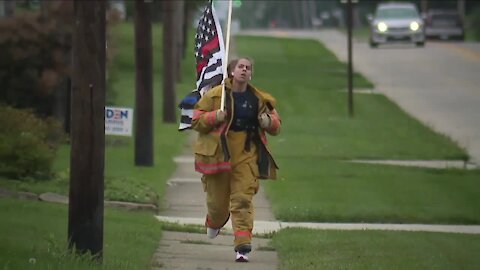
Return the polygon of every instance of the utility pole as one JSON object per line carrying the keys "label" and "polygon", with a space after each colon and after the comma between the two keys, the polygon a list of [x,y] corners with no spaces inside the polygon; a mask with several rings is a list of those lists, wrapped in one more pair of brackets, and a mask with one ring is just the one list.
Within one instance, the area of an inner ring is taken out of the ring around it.
{"label": "utility pole", "polygon": [[101,262],[103,255],[103,224],[104,202],[104,154],[105,142],[104,119],[105,93],[105,62],[106,54],[105,31],[106,23],[105,19],[106,1],[93,1],[74,0],[74,5],[73,54],[73,60],[71,132],[70,182],[69,203],[68,238],[69,248],[74,249],[80,254],[89,252],[94,255],[97,260]]}
{"label": "utility pole", "polygon": [[176,123],[176,114],[175,116],[176,106],[175,86],[176,78],[176,57],[177,59],[176,44],[175,21],[174,16],[176,4],[175,1],[163,1],[163,14],[162,18],[163,22],[163,91],[163,122],[170,123]]}
{"label": "utility pole", "polygon": [[359,0],[342,0],[341,2],[345,4],[346,2],[346,9],[347,29],[347,33],[348,55],[348,72],[347,70],[348,78],[348,112],[350,117],[352,118],[354,117],[353,98],[353,76],[352,43],[352,39],[353,17],[353,3]]}
{"label": "utility pole", "polygon": [[143,0],[134,1],[135,13],[134,17],[135,25],[135,49],[136,71],[135,119],[135,166],[153,166],[153,84],[152,72],[153,74],[152,47],[151,3]]}

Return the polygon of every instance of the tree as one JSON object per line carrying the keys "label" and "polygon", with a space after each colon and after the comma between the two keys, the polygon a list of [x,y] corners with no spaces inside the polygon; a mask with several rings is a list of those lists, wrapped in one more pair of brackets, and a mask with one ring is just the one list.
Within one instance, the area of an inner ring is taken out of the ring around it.
{"label": "tree", "polygon": [[105,40],[106,32],[106,2],[102,1],[93,2],[78,0],[74,0],[74,17],[76,22],[73,32],[73,66],[72,89],[72,115],[71,140],[69,210],[68,231],[68,239],[69,247],[80,253],[89,252],[101,261],[103,246],[104,179],[104,155],[105,139],[104,128],[105,82],[106,45]]}
{"label": "tree", "polygon": [[152,41],[151,18],[150,8],[151,4],[144,1],[135,1],[135,13],[134,17],[135,23],[135,49],[136,71],[136,82],[135,123],[135,165],[140,166],[153,166],[153,92],[152,88],[153,83],[152,74],[153,70],[152,63]]}

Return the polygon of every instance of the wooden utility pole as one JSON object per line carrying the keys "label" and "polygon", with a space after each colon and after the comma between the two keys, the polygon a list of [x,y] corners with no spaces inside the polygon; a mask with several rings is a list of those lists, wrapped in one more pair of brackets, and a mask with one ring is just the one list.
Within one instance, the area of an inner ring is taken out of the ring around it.
{"label": "wooden utility pole", "polygon": [[163,14],[162,18],[163,22],[163,91],[163,122],[170,123],[176,123],[176,98],[175,93],[176,71],[176,59],[178,55],[176,51],[176,45],[175,20],[174,15],[175,13],[176,1],[163,1]]}
{"label": "wooden utility pole", "polygon": [[135,166],[153,166],[153,96],[153,82],[152,75],[153,71],[152,50],[152,42],[151,9],[151,2],[146,2],[142,0],[134,1],[135,5],[135,52],[136,68],[135,123]]}
{"label": "wooden utility pole", "polygon": [[104,183],[104,152],[105,142],[104,119],[105,93],[105,62],[106,54],[105,31],[106,24],[105,17],[106,1],[91,1],[75,0],[74,4],[73,53],[73,62],[71,128],[70,188],[69,205],[68,236],[69,248],[73,248],[79,253],[89,252],[95,255],[98,260],[102,261],[103,241]]}

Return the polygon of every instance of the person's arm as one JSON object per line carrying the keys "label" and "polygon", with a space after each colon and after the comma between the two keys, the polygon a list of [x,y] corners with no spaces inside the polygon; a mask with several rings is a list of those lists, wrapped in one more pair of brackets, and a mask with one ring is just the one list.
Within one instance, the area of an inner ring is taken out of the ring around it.
{"label": "person's arm", "polygon": [[281,119],[279,115],[275,109],[273,109],[268,112],[260,114],[259,121],[260,127],[264,129],[269,134],[274,136],[280,133],[281,127]]}
{"label": "person's arm", "polygon": [[192,128],[200,133],[209,133],[217,125],[225,120],[226,112],[218,110],[214,110],[213,106],[213,102],[212,98],[206,95],[199,100],[199,101],[195,106],[192,119]]}

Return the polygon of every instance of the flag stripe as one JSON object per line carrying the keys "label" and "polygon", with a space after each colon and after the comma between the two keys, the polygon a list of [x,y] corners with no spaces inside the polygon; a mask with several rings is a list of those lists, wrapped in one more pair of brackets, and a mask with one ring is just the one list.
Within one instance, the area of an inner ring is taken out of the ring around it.
{"label": "flag stripe", "polygon": [[181,116],[179,130],[185,130],[190,128],[192,120],[193,110],[196,103],[208,90],[222,82],[226,70],[224,58],[225,53],[223,36],[219,21],[216,15],[212,0],[210,0],[205,8],[202,16],[198,24],[195,39],[195,45],[194,49],[196,60],[196,64],[197,80],[196,84],[197,88],[190,93],[183,99],[179,105],[181,112]]}

